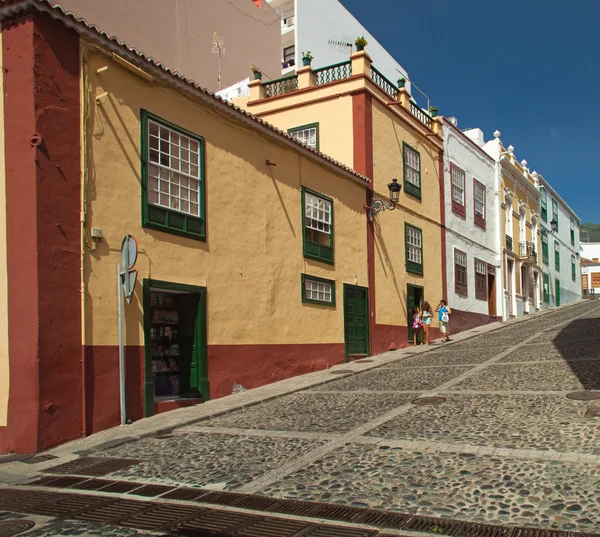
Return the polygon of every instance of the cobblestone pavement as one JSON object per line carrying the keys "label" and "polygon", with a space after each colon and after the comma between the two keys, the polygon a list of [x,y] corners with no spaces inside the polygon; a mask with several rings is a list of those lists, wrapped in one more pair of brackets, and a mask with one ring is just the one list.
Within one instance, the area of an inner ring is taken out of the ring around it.
{"label": "cobblestone pavement", "polygon": [[[598,530],[600,515],[600,416],[600,401],[585,401],[566,398],[570,392],[600,389],[600,348],[595,344],[600,323],[600,302],[588,301],[453,343],[432,345],[429,352],[407,354],[365,372],[345,375],[298,392],[174,429],[168,437],[147,437],[92,454],[96,457],[140,458],[140,463],[108,475],[111,479],[184,484],[277,497],[382,508],[393,511],[451,517],[469,521],[594,532]],[[419,398],[440,397],[439,404],[419,405]],[[76,535],[65,525],[63,535]]]}

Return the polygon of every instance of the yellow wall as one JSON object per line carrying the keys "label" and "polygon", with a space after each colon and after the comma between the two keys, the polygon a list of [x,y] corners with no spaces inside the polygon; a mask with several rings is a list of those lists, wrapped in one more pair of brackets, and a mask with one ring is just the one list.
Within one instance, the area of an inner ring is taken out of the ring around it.
{"label": "yellow wall", "polygon": [[[104,236],[97,249],[86,255],[86,341],[88,345],[113,345],[117,343],[117,298],[116,271],[121,240],[128,232],[137,239],[140,252],[136,267],[140,272],[138,281],[147,278],[207,287],[208,344],[325,343],[343,343],[343,282],[367,286],[366,230],[364,205],[365,189],[264,138],[260,134],[166,88],[151,85],[98,54],[90,59],[88,68],[90,89],[93,96],[108,92],[99,106],[92,100],[88,133],[90,177],[87,190],[88,226],[101,228]],[[141,228],[140,126],[139,117],[142,108],[206,139],[206,191],[207,243]],[[335,267],[304,259],[302,253],[302,231],[301,184],[334,198]],[[301,304],[300,276],[302,272],[336,280],[337,308]],[[143,343],[141,285],[137,285],[132,305],[126,305],[127,344],[134,345]],[[110,68],[98,75],[95,70],[106,65]],[[278,164],[275,168],[265,165],[267,159]]]}
{"label": "yellow wall", "polygon": [[319,122],[319,150],[349,167],[353,167],[353,134],[352,111],[352,100],[350,96],[343,98],[339,98],[323,102],[311,103],[295,108],[278,112],[271,112],[262,118],[285,132],[289,129],[299,126]]}
{"label": "yellow wall", "polygon": [[[399,205],[393,212],[382,212],[375,219],[375,256],[377,324],[407,325],[406,289],[408,283],[424,287],[424,298],[434,306],[443,296],[439,174],[438,151],[426,138],[418,134],[377,101],[373,101],[373,114],[374,190],[384,197],[390,196],[387,186],[395,176],[399,183],[403,184],[403,140],[420,153],[421,165],[421,185],[422,201],[418,200],[402,191]],[[422,229],[424,276],[413,275],[405,270],[405,223]]]}
{"label": "yellow wall", "polygon": [[0,28],[0,426],[7,426],[7,420],[9,389],[9,360],[8,337],[7,279],[6,222],[5,169],[4,138],[4,112],[3,85],[4,69],[2,63],[2,32]]}

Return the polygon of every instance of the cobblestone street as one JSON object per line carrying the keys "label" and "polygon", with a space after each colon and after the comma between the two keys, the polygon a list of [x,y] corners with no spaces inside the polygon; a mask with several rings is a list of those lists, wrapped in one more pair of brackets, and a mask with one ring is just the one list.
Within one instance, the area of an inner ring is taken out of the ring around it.
{"label": "cobblestone street", "polygon": [[[393,352],[395,359],[378,364],[379,356],[363,361],[373,368],[356,374],[350,369],[354,364],[339,367],[334,376],[309,388],[176,428],[166,434],[145,437],[93,453],[93,457],[127,458],[142,461],[107,475],[114,480],[189,485],[265,496],[333,503],[489,523],[596,532],[600,518],[600,399],[579,400],[574,392],[600,389],[600,352],[597,341],[600,324],[600,302],[588,301],[490,331],[446,344],[436,343],[426,353],[424,347]],[[130,535],[129,529],[117,534]]]}

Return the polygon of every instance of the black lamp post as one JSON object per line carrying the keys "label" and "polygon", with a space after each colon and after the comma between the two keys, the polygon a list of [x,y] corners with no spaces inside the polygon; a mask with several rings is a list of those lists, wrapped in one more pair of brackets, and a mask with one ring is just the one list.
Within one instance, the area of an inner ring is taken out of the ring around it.
{"label": "black lamp post", "polygon": [[389,191],[389,201],[382,199],[374,193],[371,206],[365,206],[369,211],[368,215],[370,221],[373,221],[374,216],[383,210],[394,210],[399,201],[399,197],[402,187],[398,182],[397,178],[393,178],[391,183],[387,184]]}
{"label": "black lamp post", "polygon": [[552,233],[555,233],[557,230],[557,221],[554,219],[550,222]]}

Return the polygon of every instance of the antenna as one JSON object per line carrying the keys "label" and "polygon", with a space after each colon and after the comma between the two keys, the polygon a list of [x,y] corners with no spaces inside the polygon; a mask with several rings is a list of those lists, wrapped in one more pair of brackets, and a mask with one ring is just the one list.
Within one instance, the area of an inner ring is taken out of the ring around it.
{"label": "antenna", "polygon": [[339,36],[331,36],[328,41],[328,47],[333,50],[341,52],[346,52],[350,54],[352,53],[353,42],[353,38],[346,35]]}
{"label": "antenna", "polygon": [[221,91],[221,62],[222,56],[225,52],[223,36],[217,36],[217,32],[213,32],[213,45],[211,51],[214,54],[218,54],[218,87]]}

